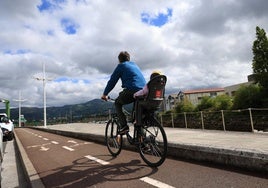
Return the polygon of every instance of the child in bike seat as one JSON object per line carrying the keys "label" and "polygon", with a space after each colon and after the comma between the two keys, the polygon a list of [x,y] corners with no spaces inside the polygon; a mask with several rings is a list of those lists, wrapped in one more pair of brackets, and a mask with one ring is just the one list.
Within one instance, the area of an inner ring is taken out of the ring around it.
{"label": "child in bike seat", "polygon": [[[144,88],[134,93],[133,96],[134,98],[141,97],[146,97],[148,93],[149,89],[148,91],[148,86],[147,84],[143,87]],[[151,80],[155,77],[161,75],[161,72],[159,71],[154,71],[151,73],[150,80]]]}
{"label": "child in bike seat", "polygon": [[[134,124],[139,125],[141,124],[141,119],[143,118],[145,110],[143,104],[142,106],[140,101],[136,101],[136,107],[135,107],[137,111],[137,116],[135,122],[134,120]],[[149,82],[143,87],[144,88],[140,90],[133,94],[133,96],[135,99],[138,98],[142,98],[142,99],[146,98],[149,92],[148,84]],[[151,80],[157,76],[162,75],[160,71],[153,71],[150,77],[150,81]]]}

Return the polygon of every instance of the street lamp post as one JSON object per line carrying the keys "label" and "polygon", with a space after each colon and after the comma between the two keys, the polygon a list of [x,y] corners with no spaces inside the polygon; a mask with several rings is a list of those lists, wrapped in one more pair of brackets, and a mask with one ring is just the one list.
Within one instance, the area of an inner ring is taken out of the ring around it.
{"label": "street lamp post", "polygon": [[43,81],[43,95],[44,111],[44,127],[47,128],[46,113],[46,83],[47,81],[51,81],[51,79],[47,79],[46,77],[45,70],[45,63],[43,63],[43,77],[39,78],[41,77],[35,77],[36,80]]}
{"label": "street lamp post", "polygon": [[15,99],[13,100],[19,102],[19,127],[21,127],[21,102],[23,102],[27,100],[25,99],[21,99],[21,91],[19,91],[19,99]]}

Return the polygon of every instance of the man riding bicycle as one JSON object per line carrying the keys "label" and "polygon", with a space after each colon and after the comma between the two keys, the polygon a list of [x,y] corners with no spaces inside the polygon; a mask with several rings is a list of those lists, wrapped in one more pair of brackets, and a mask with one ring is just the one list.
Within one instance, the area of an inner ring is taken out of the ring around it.
{"label": "man riding bicycle", "polygon": [[108,95],[110,91],[114,88],[117,83],[120,78],[121,78],[123,91],[120,92],[119,95],[115,101],[115,106],[118,117],[118,118],[120,125],[120,134],[124,134],[128,132],[129,131],[129,127],[128,127],[125,114],[123,113],[122,106],[126,104],[130,104],[136,100],[132,97],[134,93],[140,90],[145,86],[146,82],[144,77],[139,67],[134,62],[130,61],[130,56],[128,52],[124,51],[123,51],[121,52],[120,52],[118,57],[119,63],[115,69],[114,70],[105,88],[102,96],[101,99],[106,100],[108,99]]}

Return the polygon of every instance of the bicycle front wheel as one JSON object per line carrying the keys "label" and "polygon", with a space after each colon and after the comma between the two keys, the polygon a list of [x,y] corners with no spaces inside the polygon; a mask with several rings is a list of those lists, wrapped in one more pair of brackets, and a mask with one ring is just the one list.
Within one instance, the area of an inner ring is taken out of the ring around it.
{"label": "bicycle front wheel", "polygon": [[152,167],[157,167],[161,165],[165,160],[167,155],[167,139],[166,134],[163,128],[159,122],[153,117],[149,117],[151,118],[145,120],[141,129],[140,139],[139,150],[140,155],[146,164]]}
{"label": "bicycle front wheel", "polygon": [[122,149],[122,145],[123,141],[122,139],[122,135],[118,134],[118,130],[119,126],[117,122],[113,120],[109,120],[106,126],[105,135],[105,140],[107,147],[109,151],[112,156],[116,156],[119,155]]}

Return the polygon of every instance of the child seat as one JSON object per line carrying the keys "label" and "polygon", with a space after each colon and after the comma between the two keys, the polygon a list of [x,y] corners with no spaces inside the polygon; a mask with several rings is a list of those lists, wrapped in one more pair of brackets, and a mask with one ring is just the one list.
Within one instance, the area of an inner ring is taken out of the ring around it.
{"label": "child seat", "polygon": [[154,111],[160,108],[161,105],[164,99],[165,89],[167,78],[165,75],[158,75],[152,79],[147,83],[148,89],[148,94],[145,98],[144,101],[140,101],[139,104],[145,109],[150,111]]}

